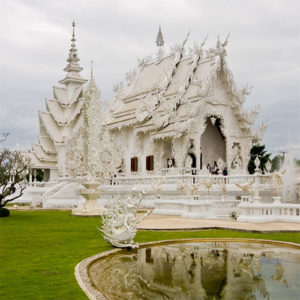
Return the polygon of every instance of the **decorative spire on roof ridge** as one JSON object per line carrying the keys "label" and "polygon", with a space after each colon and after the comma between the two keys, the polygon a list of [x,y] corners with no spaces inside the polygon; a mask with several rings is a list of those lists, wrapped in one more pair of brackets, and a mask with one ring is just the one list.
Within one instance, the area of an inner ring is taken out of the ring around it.
{"label": "decorative spire on roof ridge", "polygon": [[161,27],[159,24],[159,28],[156,40],[156,44],[158,48],[158,50],[156,54],[157,58],[157,62],[155,63],[159,64],[161,61],[165,53],[164,50],[163,45],[164,47],[164,41],[161,29]]}
{"label": "decorative spire on roof ridge", "polygon": [[226,38],[224,42],[221,42],[218,34],[218,39],[216,45],[216,49],[218,53],[219,54],[223,57],[225,57],[227,54],[225,47],[227,46],[229,37],[230,35],[230,33],[229,33]]}
{"label": "decorative spire on roof ridge", "polygon": [[90,78],[88,85],[87,92],[88,94],[93,93],[95,93],[96,97],[100,98],[100,92],[96,84],[94,77],[93,65],[93,61],[91,59],[90,65],[91,63]]}
{"label": "decorative spire on roof ridge", "polygon": [[159,24],[159,28],[156,40],[156,43],[157,47],[162,47],[164,46],[164,42],[163,35],[161,30],[161,26]]}
{"label": "decorative spire on roof ridge", "polygon": [[90,63],[91,63],[90,79],[90,81],[94,81],[93,70],[93,60],[92,59]]}
{"label": "decorative spire on roof ridge", "polygon": [[72,25],[73,29],[71,42],[71,47],[69,51],[69,56],[67,60],[67,62],[71,63],[73,62],[77,63],[80,59],[78,58],[76,46],[75,29],[75,23],[73,20]]}

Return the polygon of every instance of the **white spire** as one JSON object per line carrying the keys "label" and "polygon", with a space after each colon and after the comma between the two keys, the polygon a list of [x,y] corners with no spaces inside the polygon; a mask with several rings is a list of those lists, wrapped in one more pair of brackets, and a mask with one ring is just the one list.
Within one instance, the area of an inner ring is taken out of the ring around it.
{"label": "white spire", "polygon": [[90,76],[90,77],[87,89],[87,93],[91,92],[89,93],[95,92],[96,98],[99,98],[100,96],[100,91],[97,86],[94,78],[93,65],[94,64],[92,60],[91,59],[90,65],[91,63]]}
{"label": "white spire", "polygon": [[91,60],[91,68],[90,81],[94,81],[93,70],[93,60]]}
{"label": "white spire", "polygon": [[68,64],[67,65],[64,69],[64,71],[68,73],[67,74],[63,80],[59,81],[59,82],[63,84],[74,83],[82,84],[86,82],[88,80],[83,79],[79,74],[83,69],[78,63],[80,60],[77,53],[75,33],[75,23],[73,20],[72,24],[73,30],[72,29],[71,47],[69,50],[69,55],[67,59]]}
{"label": "white spire", "polygon": [[159,47],[163,47],[164,45],[164,41],[161,29],[161,27],[159,24],[159,29],[156,40],[156,45]]}
{"label": "white spire", "polygon": [[69,56],[67,60],[67,62],[72,63],[70,62],[74,62],[76,63],[80,60],[77,55],[76,43],[75,34],[75,23],[73,20],[72,24],[73,30],[71,42],[71,47],[69,51]]}

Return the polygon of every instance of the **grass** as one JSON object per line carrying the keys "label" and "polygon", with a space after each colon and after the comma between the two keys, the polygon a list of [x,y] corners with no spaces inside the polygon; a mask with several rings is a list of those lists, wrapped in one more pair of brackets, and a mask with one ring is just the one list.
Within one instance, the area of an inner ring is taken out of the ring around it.
{"label": "grass", "polygon": [[[86,258],[100,252],[112,249],[110,245],[104,241],[96,227],[100,224],[100,218],[70,217],[70,211],[11,211],[11,216],[7,218],[0,218],[0,299],[10,300],[61,299],[88,299],[80,289],[74,276],[74,268],[77,263]],[[139,231],[135,240],[141,243],[144,242],[171,239],[209,237],[241,237],[278,240],[300,243],[300,233],[275,233],[269,234],[249,233],[225,230],[206,230],[202,231],[160,232],[156,231]]]}

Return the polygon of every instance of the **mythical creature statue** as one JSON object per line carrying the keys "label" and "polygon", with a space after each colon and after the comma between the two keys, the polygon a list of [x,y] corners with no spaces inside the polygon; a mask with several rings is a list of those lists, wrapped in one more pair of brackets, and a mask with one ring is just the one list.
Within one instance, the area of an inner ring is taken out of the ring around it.
{"label": "mythical creature statue", "polygon": [[235,183],[235,185],[244,193],[249,193],[251,190],[252,184],[253,186],[254,181],[253,180],[246,183],[247,184],[243,184]]}
{"label": "mythical creature statue", "polygon": [[196,183],[188,183],[185,181],[179,181],[177,184],[177,190],[183,192],[185,192],[187,196],[195,195],[199,188],[200,184]]}
{"label": "mythical creature statue", "polygon": [[286,170],[285,170],[281,172],[278,171],[271,174],[272,184],[273,188],[275,192],[275,196],[278,195],[279,191],[282,189],[283,185],[283,181],[282,176],[285,174]]}
{"label": "mythical creature statue", "polygon": [[193,195],[198,191],[200,184],[195,183],[193,184],[188,184],[185,186],[185,190],[187,195]]}
{"label": "mythical creature statue", "polygon": [[134,238],[137,232],[137,225],[150,214],[149,209],[143,217],[138,220],[136,218],[137,209],[143,197],[144,192],[140,191],[133,188],[130,195],[125,201],[122,197],[115,200],[110,201],[106,206],[107,214],[103,216],[102,220],[103,224],[101,228],[97,228],[103,233],[103,238],[116,247],[123,248],[137,248],[138,244],[134,242]]}
{"label": "mythical creature statue", "polygon": [[153,191],[155,191],[157,198],[160,195],[161,191],[163,188],[163,184],[165,183],[165,179],[161,179],[159,180],[153,180],[151,184],[152,186]]}
{"label": "mythical creature statue", "polygon": [[215,184],[214,180],[210,179],[211,180],[203,180],[202,179],[201,184],[204,185],[208,192],[208,197],[209,195],[210,188],[213,186],[214,182]]}

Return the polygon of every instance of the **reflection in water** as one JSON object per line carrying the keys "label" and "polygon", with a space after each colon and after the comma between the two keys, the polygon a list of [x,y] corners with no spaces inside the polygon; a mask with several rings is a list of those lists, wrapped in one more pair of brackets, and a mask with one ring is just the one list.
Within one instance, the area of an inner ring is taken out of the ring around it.
{"label": "reflection in water", "polygon": [[264,244],[228,242],[204,242],[189,244],[172,244],[138,249],[131,251],[124,250],[115,255],[94,262],[89,269],[91,279],[98,290],[109,299],[175,299],[290,299],[298,299],[300,292],[300,254],[298,250]]}

